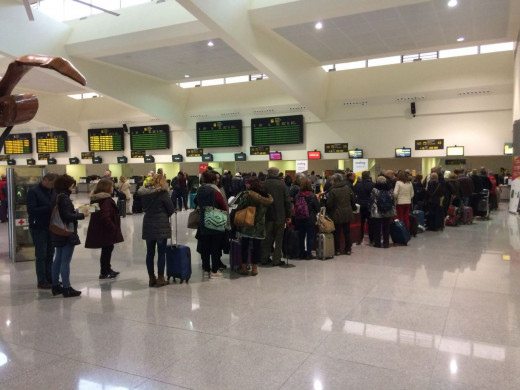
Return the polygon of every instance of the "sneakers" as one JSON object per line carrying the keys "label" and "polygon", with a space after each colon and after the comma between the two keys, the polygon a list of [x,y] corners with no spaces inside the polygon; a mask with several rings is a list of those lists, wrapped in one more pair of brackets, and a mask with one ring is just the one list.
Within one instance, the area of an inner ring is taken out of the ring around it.
{"label": "sneakers", "polygon": [[117,278],[119,273],[113,272],[111,272],[107,274],[100,274],[99,277],[100,280],[107,279],[113,279]]}
{"label": "sneakers", "polygon": [[78,291],[72,288],[73,287],[69,287],[67,288],[63,288],[63,292],[62,293],[64,298],[75,297],[77,297],[81,295],[81,291]]}
{"label": "sneakers", "polygon": [[210,278],[215,278],[222,277],[223,275],[221,271],[219,269],[218,271],[214,273],[215,272],[211,272],[210,274]]}
{"label": "sneakers", "polygon": [[63,288],[61,285],[53,285],[52,288],[52,295],[54,296],[62,294],[64,289]]}

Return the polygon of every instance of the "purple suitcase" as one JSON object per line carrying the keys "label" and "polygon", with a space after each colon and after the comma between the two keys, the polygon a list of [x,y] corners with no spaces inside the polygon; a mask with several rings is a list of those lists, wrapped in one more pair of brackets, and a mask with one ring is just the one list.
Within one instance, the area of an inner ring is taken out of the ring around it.
{"label": "purple suitcase", "polygon": [[472,224],[473,220],[473,211],[472,207],[469,207],[463,206],[462,211],[462,223],[467,224]]}
{"label": "purple suitcase", "polygon": [[[240,269],[242,261],[241,249],[242,247],[240,239],[232,239],[230,245],[230,254],[229,252],[230,260],[230,266],[232,270],[237,271]],[[250,246],[248,254],[248,259],[247,263],[250,264],[251,260],[251,253],[252,249]]]}
{"label": "purple suitcase", "polygon": [[166,252],[166,267],[167,281],[172,277],[174,282],[176,282],[176,278],[179,278],[181,284],[185,281],[188,283],[192,273],[191,258],[191,251],[189,247],[184,245],[179,245],[177,242],[177,213],[174,213],[175,217],[175,244],[173,244],[173,237],[170,245],[167,245]]}

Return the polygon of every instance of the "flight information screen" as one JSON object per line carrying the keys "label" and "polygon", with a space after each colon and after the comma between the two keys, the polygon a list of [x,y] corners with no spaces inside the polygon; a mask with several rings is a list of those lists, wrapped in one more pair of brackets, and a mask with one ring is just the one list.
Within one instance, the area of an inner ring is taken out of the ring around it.
{"label": "flight information screen", "polygon": [[263,118],[255,118],[251,119],[252,145],[266,145],[289,144],[298,144],[303,143],[303,115],[296,115],[294,116],[290,116]]}
{"label": "flight information screen", "polygon": [[102,129],[89,129],[88,131],[89,151],[124,151],[124,132],[123,128],[104,128]]}
{"label": "flight information screen", "polygon": [[18,134],[12,134],[8,135],[4,143],[4,150],[5,154],[27,154],[32,153],[32,137],[31,133],[22,133]]}
{"label": "flight information screen", "polygon": [[68,152],[68,135],[66,131],[49,131],[47,132],[37,132],[36,137],[37,153],[53,153]]}
{"label": "flight information screen", "polygon": [[228,120],[226,121],[202,122],[197,122],[196,126],[197,142],[197,148],[222,147],[234,147],[242,145],[242,120]]}
{"label": "flight information screen", "polygon": [[130,134],[131,150],[143,150],[166,149],[170,149],[170,129],[169,125],[156,125],[152,126],[148,126],[130,127]]}

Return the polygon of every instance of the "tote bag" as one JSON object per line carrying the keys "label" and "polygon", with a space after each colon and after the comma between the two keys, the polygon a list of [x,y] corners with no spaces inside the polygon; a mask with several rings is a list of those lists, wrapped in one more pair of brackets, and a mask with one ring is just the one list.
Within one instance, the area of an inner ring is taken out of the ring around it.
{"label": "tote bag", "polygon": [[59,201],[57,197],[56,204],[54,207],[52,212],[50,221],[49,230],[53,233],[59,236],[63,236],[67,237],[74,233],[74,225],[72,222],[67,224],[63,222],[60,215],[57,202]]}
{"label": "tote bag", "polygon": [[335,231],[335,229],[334,222],[327,216],[326,215],[326,207],[321,207],[320,212],[317,217],[317,223],[318,231],[321,233],[331,233]]}
{"label": "tote bag", "polygon": [[243,209],[235,211],[234,222],[235,226],[240,227],[247,227],[254,226],[254,223],[256,211],[256,207],[254,206],[249,206]]}
{"label": "tote bag", "polygon": [[192,229],[198,229],[200,224],[200,210],[201,209],[197,208],[190,212],[190,213],[188,217],[187,228]]}
{"label": "tote bag", "polygon": [[227,212],[214,207],[209,206],[204,208],[204,226],[208,229],[224,232],[226,227],[227,221]]}

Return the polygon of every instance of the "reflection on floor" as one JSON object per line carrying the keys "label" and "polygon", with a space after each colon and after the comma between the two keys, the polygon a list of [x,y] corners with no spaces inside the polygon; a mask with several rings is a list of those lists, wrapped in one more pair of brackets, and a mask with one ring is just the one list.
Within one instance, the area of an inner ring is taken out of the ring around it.
{"label": "reflection on floor", "polygon": [[[149,289],[144,261],[145,249],[141,236],[142,215],[130,215],[122,221],[125,242],[116,246],[112,266],[122,274],[116,281],[99,281],[99,251],[77,247],[72,263],[71,282],[84,293],[77,299],[53,298],[49,292],[37,290],[33,262],[11,264],[7,258],[7,226],[0,225],[0,389],[396,389],[520,389],[520,260],[519,217],[508,214],[504,203],[491,220],[419,235],[406,247],[392,247],[386,250],[363,245],[354,247],[352,256],[340,256],[330,260],[294,261],[295,268],[260,268],[258,277],[240,277],[225,270],[223,279],[203,281],[193,231],[185,229],[188,212],[180,212],[178,242],[192,247],[194,273],[190,285],[176,284],[157,289]],[[87,225],[87,221],[80,224],[80,234],[83,240]]]}

